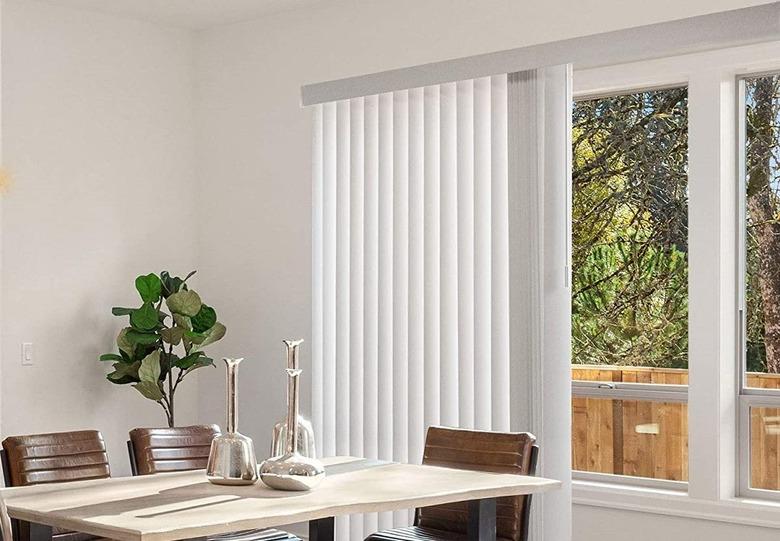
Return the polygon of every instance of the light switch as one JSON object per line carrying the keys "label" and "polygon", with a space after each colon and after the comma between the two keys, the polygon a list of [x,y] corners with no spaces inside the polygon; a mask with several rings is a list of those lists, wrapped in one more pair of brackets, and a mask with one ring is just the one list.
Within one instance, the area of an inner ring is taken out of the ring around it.
{"label": "light switch", "polygon": [[28,366],[34,364],[33,359],[33,343],[22,343],[22,365]]}

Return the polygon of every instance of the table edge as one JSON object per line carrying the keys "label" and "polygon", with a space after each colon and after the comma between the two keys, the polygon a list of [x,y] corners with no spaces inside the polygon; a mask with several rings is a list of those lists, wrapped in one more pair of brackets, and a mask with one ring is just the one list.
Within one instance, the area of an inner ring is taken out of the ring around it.
{"label": "table edge", "polygon": [[[458,492],[415,498],[406,498],[369,503],[354,503],[324,507],[319,509],[275,516],[269,520],[265,520],[261,517],[227,522],[205,526],[177,528],[146,532],[118,527],[111,527],[81,519],[73,519],[51,516],[16,508],[9,502],[8,509],[9,515],[16,519],[69,529],[118,541],[171,541],[215,535],[233,531],[258,528],[271,528],[323,518],[353,514],[401,510],[477,499],[496,498],[544,493],[562,487],[562,481],[533,477],[537,482],[524,486],[512,486],[480,489],[466,488]],[[229,524],[230,530],[224,529]]]}

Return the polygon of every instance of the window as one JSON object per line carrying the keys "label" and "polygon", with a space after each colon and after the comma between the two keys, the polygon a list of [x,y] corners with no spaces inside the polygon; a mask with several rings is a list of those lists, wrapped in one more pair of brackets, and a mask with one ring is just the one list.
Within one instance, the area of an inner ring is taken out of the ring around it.
{"label": "window", "polygon": [[744,494],[780,490],[780,367],[780,74],[743,77],[740,82],[741,144],[743,239],[741,320],[743,345],[740,395],[740,440],[741,453],[740,486]]}
{"label": "window", "polygon": [[687,481],[688,457],[687,395],[688,371],[688,87],[674,87],[577,100],[573,108],[573,227],[572,294],[573,466],[581,478],[604,474],[669,481]]}

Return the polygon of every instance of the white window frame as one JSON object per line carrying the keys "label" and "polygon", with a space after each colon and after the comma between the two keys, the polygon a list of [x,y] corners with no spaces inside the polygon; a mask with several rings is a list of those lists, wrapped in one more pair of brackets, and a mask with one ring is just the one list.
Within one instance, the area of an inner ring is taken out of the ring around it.
{"label": "white window frame", "polygon": [[573,486],[573,500],[576,505],[597,506],[776,528],[780,528],[780,501],[760,490],[745,491],[742,482],[746,463],[738,441],[746,429],[745,420],[739,421],[740,403],[763,405],[768,397],[760,389],[742,393],[742,362],[740,348],[740,252],[741,248],[740,189],[738,154],[738,81],[741,76],[780,71],[780,41],[585,70],[574,70],[574,98],[688,84],[689,98],[689,375],[688,400],[689,422],[689,479],[687,492],[637,483],[635,479],[619,480],[610,475],[595,480],[576,474]]}
{"label": "white window frame", "polygon": [[738,231],[739,257],[737,262],[738,282],[738,337],[737,366],[739,390],[738,394],[737,445],[739,458],[737,472],[739,496],[780,501],[780,490],[759,489],[751,487],[750,410],[754,407],[780,408],[780,389],[770,389],[752,388],[747,386],[746,327],[746,266],[747,246],[746,231],[747,217],[746,194],[746,155],[745,79],[765,75],[780,75],[780,69],[742,73],[738,74],[736,80],[737,89],[735,106],[737,117],[737,172],[738,184],[737,188],[739,201],[738,216]]}
{"label": "white window frame", "polygon": [[[572,380],[572,397],[653,402],[676,403],[688,403],[688,385],[635,383],[625,382],[609,382],[578,380]],[[573,470],[572,475],[573,479],[587,481],[683,491],[687,490],[688,481],[682,481],[607,473]],[[611,88],[607,91],[591,93],[575,91],[574,100],[577,101],[638,93],[669,88],[687,87],[687,82],[669,83],[663,84],[654,84],[650,86],[623,88]],[[585,368],[592,365],[579,365]]]}

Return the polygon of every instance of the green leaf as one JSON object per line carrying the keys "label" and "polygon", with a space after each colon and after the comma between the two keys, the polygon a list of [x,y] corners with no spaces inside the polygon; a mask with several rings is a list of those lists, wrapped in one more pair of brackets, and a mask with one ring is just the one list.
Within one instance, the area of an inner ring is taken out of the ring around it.
{"label": "green leaf", "polygon": [[116,316],[123,316],[130,315],[135,309],[131,308],[119,307],[113,307],[112,310],[112,314]]}
{"label": "green leaf", "polygon": [[208,330],[204,333],[205,339],[198,345],[198,349],[200,349],[219,340],[225,336],[226,332],[226,328],[222,323],[217,322]]}
{"label": "green leaf", "polygon": [[151,302],[152,303],[157,302],[160,298],[162,286],[160,278],[156,274],[152,273],[144,276],[138,276],[135,281],[136,288],[142,299],[145,303]]}
{"label": "green leaf", "polygon": [[150,345],[156,343],[159,339],[159,334],[139,331],[131,328],[126,329],[125,339],[132,345]]}
{"label": "green leaf", "polygon": [[198,333],[191,331],[185,331],[185,338],[191,343],[196,344],[200,344],[204,341],[206,337],[204,334]]}
{"label": "green leaf", "polygon": [[161,279],[163,288],[162,295],[166,298],[175,293],[179,291],[180,288],[183,283],[182,279],[178,277],[171,277],[167,270],[161,273]]}
{"label": "green leaf", "polygon": [[140,365],[141,367],[141,362],[137,361],[131,364],[123,363],[117,363],[113,364],[114,372],[107,375],[107,379],[113,383],[119,384],[123,384],[139,381],[138,372]]}
{"label": "green leaf", "polygon": [[172,353],[170,354],[163,353],[160,358],[161,374],[160,379],[161,381],[166,379],[171,367],[170,365],[177,366],[180,359],[178,355]]}
{"label": "green leaf", "polygon": [[197,363],[205,355],[201,352],[195,352],[180,359],[174,363],[176,367],[184,370],[188,369]]}
{"label": "green leaf", "polygon": [[116,361],[123,362],[124,360],[122,356],[117,354],[109,353],[108,354],[104,354],[100,356],[99,360],[102,361]]}
{"label": "green leaf", "polygon": [[121,351],[125,352],[128,356],[132,357],[134,352],[134,348],[135,344],[128,339],[128,333],[133,329],[129,328],[124,328],[120,331],[116,341],[118,346]]}
{"label": "green leaf", "polygon": [[166,300],[168,308],[174,313],[192,317],[198,314],[202,305],[201,300],[196,292],[189,290],[187,291],[180,291],[169,296]]}
{"label": "green leaf", "polygon": [[157,311],[151,302],[147,302],[140,308],[132,311],[130,315],[130,322],[133,327],[142,330],[151,330],[156,328],[159,322],[159,317]]}
{"label": "green leaf", "polygon": [[192,323],[190,317],[179,314],[174,313],[173,318],[176,325],[186,330],[192,330]]}
{"label": "green leaf", "polygon": [[192,319],[192,329],[197,332],[202,333],[213,327],[217,320],[217,316],[215,310],[211,307],[203,303],[200,310]]}
{"label": "green leaf", "polygon": [[177,326],[172,328],[162,329],[160,332],[163,341],[169,344],[176,345],[180,343],[185,332],[183,328]]}
{"label": "green leaf", "polygon": [[157,382],[147,381],[142,381],[133,386],[133,387],[145,397],[151,400],[159,402],[164,396]]}
{"label": "green leaf", "polygon": [[161,371],[160,364],[160,350],[155,350],[143,359],[138,370],[138,377],[143,382],[152,382],[156,384],[159,379]]}
{"label": "green leaf", "polygon": [[202,357],[199,359],[188,368],[185,373],[187,374],[199,368],[207,366],[214,366],[214,362],[213,359],[206,357]]}

